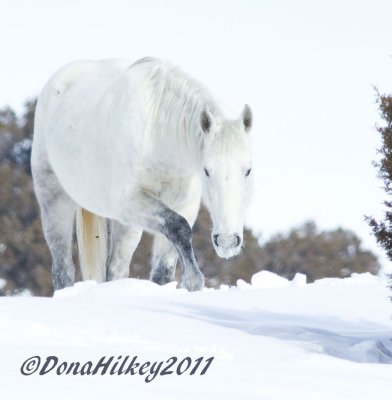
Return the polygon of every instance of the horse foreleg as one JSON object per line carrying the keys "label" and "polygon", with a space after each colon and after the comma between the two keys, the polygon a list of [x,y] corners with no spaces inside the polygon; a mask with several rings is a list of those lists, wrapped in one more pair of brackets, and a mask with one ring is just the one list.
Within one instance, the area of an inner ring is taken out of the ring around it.
{"label": "horse foreleg", "polygon": [[[152,268],[150,278],[153,281],[161,285],[174,281],[175,277],[176,266],[178,261],[178,252],[172,243],[164,236],[160,234],[157,234],[154,239],[151,262]],[[196,197],[196,199],[176,209],[175,211],[186,219],[190,226],[193,226],[199,210],[200,204],[200,199]]]}
{"label": "horse foreleg", "polygon": [[140,192],[128,202],[125,201],[121,204],[129,204],[130,210],[123,209],[118,219],[123,223],[129,225],[137,224],[147,230],[151,230],[163,234],[172,244],[177,251],[182,265],[182,286],[191,291],[199,290],[204,287],[204,277],[197,265],[192,246],[192,231],[190,226],[186,219],[171,209],[158,199],[144,192]]}

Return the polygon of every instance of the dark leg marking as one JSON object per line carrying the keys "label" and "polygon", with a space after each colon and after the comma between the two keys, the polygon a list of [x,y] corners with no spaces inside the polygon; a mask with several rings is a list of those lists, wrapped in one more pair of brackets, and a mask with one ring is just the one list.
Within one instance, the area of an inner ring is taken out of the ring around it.
{"label": "dark leg marking", "polygon": [[204,278],[197,265],[192,246],[192,229],[184,217],[170,210],[170,212],[165,211],[162,216],[165,221],[162,228],[163,232],[176,248],[179,254],[181,260],[183,279],[183,284],[189,291],[200,290],[204,285]]}

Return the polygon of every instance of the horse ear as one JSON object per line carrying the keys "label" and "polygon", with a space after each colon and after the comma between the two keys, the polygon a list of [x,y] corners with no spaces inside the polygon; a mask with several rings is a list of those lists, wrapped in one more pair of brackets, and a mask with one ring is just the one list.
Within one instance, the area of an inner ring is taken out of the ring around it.
{"label": "horse ear", "polygon": [[241,115],[241,119],[246,132],[249,132],[252,126],[253,118],[251,109],[247,103],[244,107],[244,108]]}
{"label": "horse ear", "polygon": [[207,134],[211,131],[211,129],[213,122],[213,118],[210,112],[206,109],[202,111],[200,121],[203,132]]}

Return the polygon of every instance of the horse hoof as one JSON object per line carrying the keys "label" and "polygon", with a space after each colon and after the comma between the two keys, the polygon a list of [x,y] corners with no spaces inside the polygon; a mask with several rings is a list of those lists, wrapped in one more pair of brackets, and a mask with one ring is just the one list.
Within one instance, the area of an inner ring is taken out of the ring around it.
{"label": "horse hoof", "polygon": [[182,287],[186,288],[189,291],[197,291],[201,290],[204,286],[205,282],[204,276],[200,271],[200,273],[191,277],[188,277],[182,280]]}
{"label": "horse hoof", "polygon": [[175,280],[175,278],[172,273],[168,274],[170,273],[164,274],[166,273],[156,273],[151,277],[151,281],[159,285],[164,285],[171,282]]}

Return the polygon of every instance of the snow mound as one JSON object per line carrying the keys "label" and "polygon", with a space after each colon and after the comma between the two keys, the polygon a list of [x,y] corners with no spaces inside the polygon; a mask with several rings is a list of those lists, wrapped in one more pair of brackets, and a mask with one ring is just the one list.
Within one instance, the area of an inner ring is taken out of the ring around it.
{"label": "snow mound", "polygon": [[253,288],[282,288],[290,286],[290,282],[285,278],[271,272],[263,270],[253,275],[251,279],[251,284]]}
{"label": "snow mound", "polygon": [[290,286],[301,287],[307,285],[307,278],[305,274],[297,273],[291,281],[283,277],[269,271],[263,270],[251,276],[251,284],[249,284],[240,278],[237,282],[237,287],[240,289],[265,289],[286,288]]}
{"label": "snow mound", "polygon": [[300,273],[296,273],[296,274],[293,279],[291,283],[293,284],[291,285],[298,287],[302,287],[306,285],[307,283],[307,276],[304,274]]}
{"label": "snow mound", "polygon": [[[3,397],[51,399],[55,392],[57,400],[75,397],[101,399],[122,398],[126,392],[137,398],[160,399],[263,399],[284,400],[288,398],[328,400],[367,399],[389,400],[391,392],[392,337],[390,292],[384,279],[370,274],[357,274],[345,279],[324,279],[307,285],[305,275],[297,274],[291,282],[268,271],[261,271],[253,276],[250,284],[240,280],[237,287],[224,286],[220,289],[204,289],[197,293],[177,288],[176,282],[161,286],[145,280],[125,279],[101,284],[91,281],[79,282],[72,287],[57,291],[53,298],[0,297],[0,375],[2,379],[1,392]],[[43,360],[49,355],[58,357],[60,362],[97,362],[102,357],[137,356],[138,362],[165,363],[172,357],[194,363],[201,358],[215,357],[207,374],[157,376],[153,383],[145,384],[144,377],[137,375],[58,376],[54,374],[26,377],[20,373],[22,363],[36,354]]]}
{"label": "snow mound", "polygon": [[385,281],[381,276],[374,275],[369,272],[359,274],[354,272],[350,277],[344,278],[326,278],[320,279],[315,281],[314,284],[318,285],[329,286],[336,286],[359,285],[364,285],[373,284],[381,281]]}

